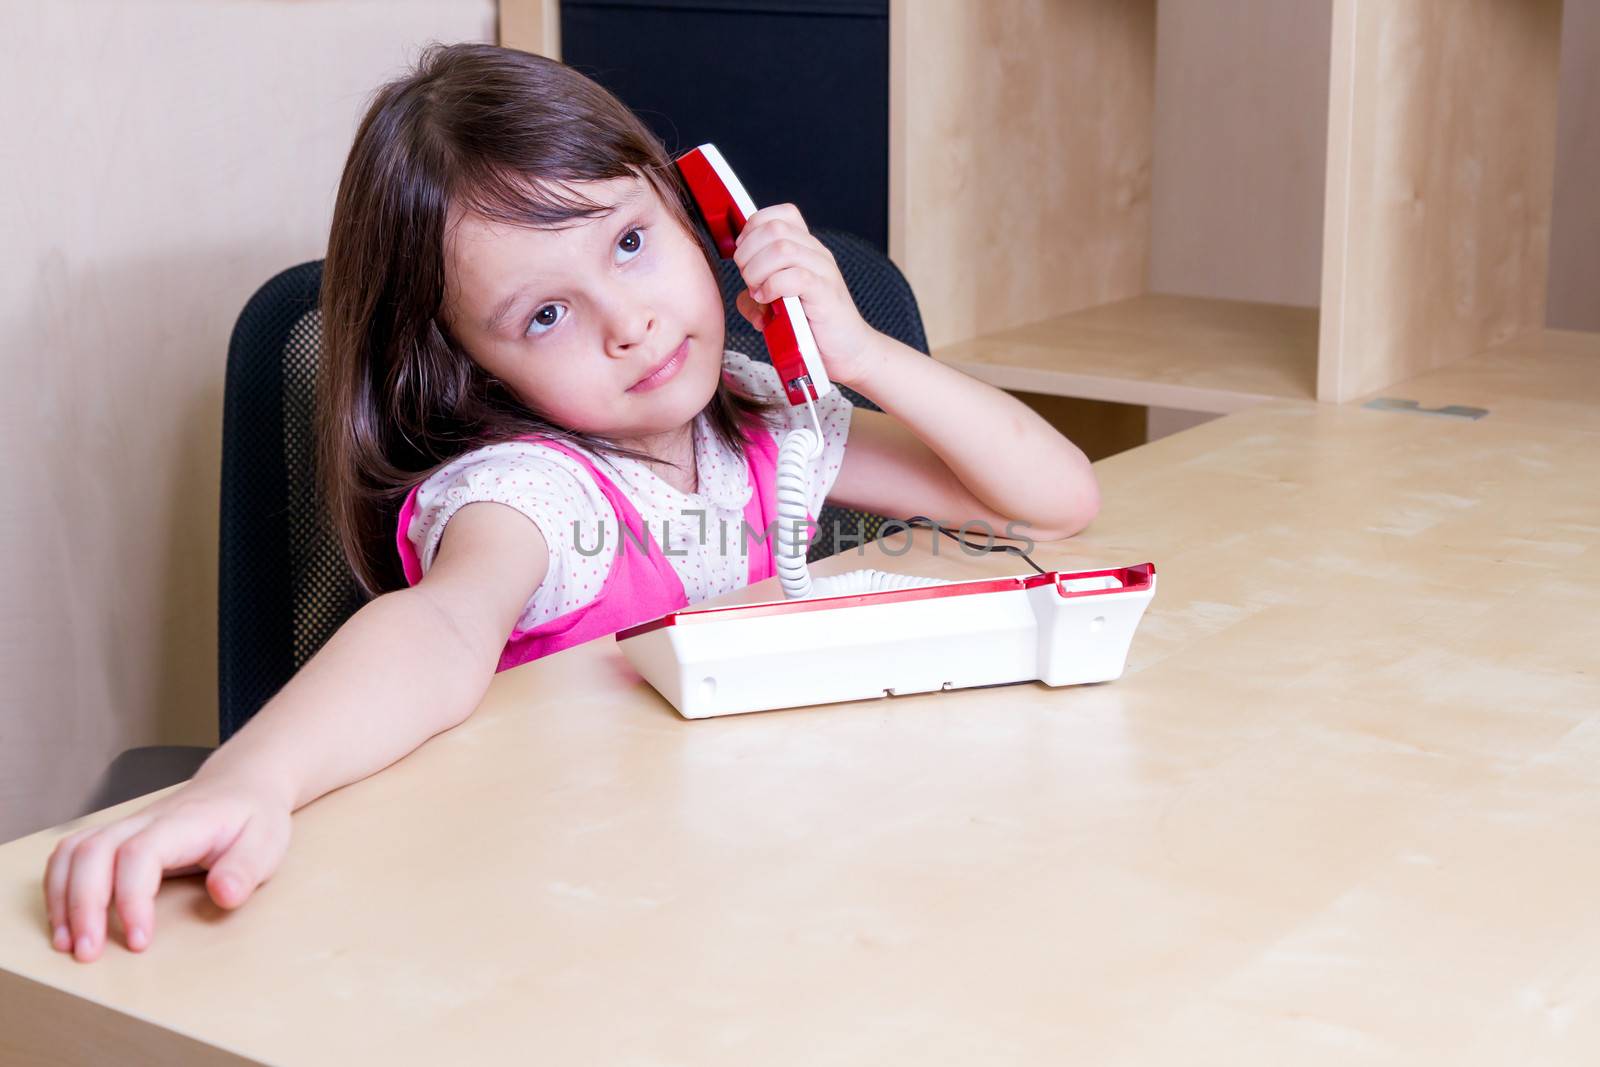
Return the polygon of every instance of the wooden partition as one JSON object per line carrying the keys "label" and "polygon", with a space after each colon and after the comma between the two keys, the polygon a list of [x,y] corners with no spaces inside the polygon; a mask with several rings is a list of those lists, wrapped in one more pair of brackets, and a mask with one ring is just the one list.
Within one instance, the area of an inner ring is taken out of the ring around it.
{"label": "wooden partition", "polygon": [[560,37],[559,0],[501,0],[499,7],[499,45],[560,59]]}
{"label": "wooden partition", "polygon": [[1316,391],[1316,309],[1149,291],[1157,94],[1157,5],[1155,0],[938,0],[891,0],[891,127],[903,139],[891,144],[891,250],[922,302],[935,357],[1004,389],[1223,414],[1271,398],[1311,398]]}
{"label": "wooden partition", "polygon": [[1148,258],[1154,74],[1154,0],[1104,0],[1092,3],[1031,2],[994,4],[964,0],[891,2],[891,178],[891,256],[906,270],[921,305],[931,346],[940,345],[1139,294]]}
{"label": "wooden partition", "polygon": [[1561,0],[1336,0],[1335,11],[1318,397],[1343,402],[1431,370],[1544,324],[1556,138],[1557,79],[1562,15]]}
{"label": "wooden partition", "polygon": [[[1321,307],[1297,307],[1149,292],[1143,265],[1149,263],[1152,107],[1156,51],[1154,3],[1107,0],[892,0],[891,249],[924,303],[936,357],[1004,388],[1222,413],[1270,399],[1350,400],[1542,325],[1555,145],[1556,74],[1561,21],[1560,0],[1338,0],[1306,8],[1309,16],[1331,18],[1332,47],[1305,59],[1328,67],[1327,160],[1323,184]],[[1268,144],[1251,165],[1276,165]]]}

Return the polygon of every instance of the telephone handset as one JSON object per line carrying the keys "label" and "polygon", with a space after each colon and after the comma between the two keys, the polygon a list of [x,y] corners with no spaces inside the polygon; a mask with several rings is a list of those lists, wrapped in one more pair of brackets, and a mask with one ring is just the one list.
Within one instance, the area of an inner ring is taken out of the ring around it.
{"label": "telephone handset", "polygon": [[[735,240],[757,208],[717,148],[708,142],[678,157],[676,163],[723,259],[731,258],[735,250]],[[791,405],[800,406],[827,395],[833,387],[798,297],[785,297],[768,305],[768,321],[763,331],[769,354]]]}

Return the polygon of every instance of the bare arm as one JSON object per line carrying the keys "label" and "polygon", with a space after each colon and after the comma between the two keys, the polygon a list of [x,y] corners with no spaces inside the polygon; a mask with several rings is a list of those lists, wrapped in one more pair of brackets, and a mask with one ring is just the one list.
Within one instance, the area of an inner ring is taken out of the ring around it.
{"label": "bare arm", "polygon": [[44,889],[55,947],[85,961],[97,958],[106,941],[107,907],[114,901],[134,950],[146,948],[153,931],[153,900],[163,876],[208,868],[207,890],[221,907],[238,907],[277,868],[288,845],[291,812],[330,791],[373,774],[470,716],[492,679],[506,634],[548,568],[548,549],[536,526],[508,506],[486,503],[466,505],[452,518],[433,565],[418,586],[378,597],[354,614],[283,689],[205,763],[192,781],[129,818],[63,838],[47,864]]}
{"label": "bare arm", "polygon": [[1071,536],[1092,521],[1099,508],[1098,482],[1083,452],[1019,399],[921,354],[867,324],[856,307],[832,252],[812,234],[794,204],[781,204],[756,211],[739,234],[734,258],[750,290],[737,296],[738,309],[758,330],[770,316],[765,302],[793,296],[799,300],[831,379],[870,397],[885,412],[853,411],[848,449],[829,496],[837,503],[900,518],[919,513],[952,526],[980,520],[999,536],[1012,521],[1027,525],[1027,537],[1050,540]]}
{"label": "bare arm", "polygon": [[504,505],[466,506],[452,517],[434,563],[418,586],[384,595],[363,606],[270,702],[202,766],[195,780],[231,776],[276,784],[292,811],[328,792],[368,776],[402,758],[431,737],[464,721],[480,702],[494,674],[505,639],[531,592],[542,580],[549,560],[544,540],[532,523]]}

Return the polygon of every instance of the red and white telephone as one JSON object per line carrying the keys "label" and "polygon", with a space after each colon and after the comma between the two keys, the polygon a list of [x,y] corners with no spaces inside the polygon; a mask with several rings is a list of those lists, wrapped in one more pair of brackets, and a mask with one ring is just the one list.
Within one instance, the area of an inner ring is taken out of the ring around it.
{"label": "red and white telephone", "polygon": [[[709,142],[689,151],[676,161],[721,256],[727,260],[734,255],[736,239],[757,208],[719,150]],[[833,388],[798,298],[785,297],[769,306],[769,319],[762,332],[774,367],[778,372],[791,405],[802,406],[810,399],[820,399]]]}
{"label": "red and white telephone", "polygon": [[[633,667],[687,719],[911,693],[1039,680],[1054,686],[1111,680],[1122,675],[1132,636],[1157,585],[1154,564],[1079,572],[1055,572],[957,582],[864,569],[811,580],[803,547],[790,534],[804,525],[809,493],[806,464],[821,452],[821,430],[813,403],[833,389],[798,298],[785,298],[773,304],[764,337],[790,404],[809,407],[816,429],[791,429],[780,446],[777,567],[785,600],[717,608],[687,608],[618,632],[616,638]],[[732,257],[735,239],[757,208],[715,147],[706,143],[679,158],[678,165],[723,258]]]}

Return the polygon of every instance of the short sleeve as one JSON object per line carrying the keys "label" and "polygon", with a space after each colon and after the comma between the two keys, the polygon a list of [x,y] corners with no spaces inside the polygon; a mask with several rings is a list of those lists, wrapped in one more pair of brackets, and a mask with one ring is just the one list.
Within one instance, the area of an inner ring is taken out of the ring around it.
{"label": "short sleeve", "polygon": [[470,502],[492,501],[513,507],[534,522],[547,542],[551,559],[547,576],[525,606],[516,628],[522,631],[586,605],[598,596],[616,555],[620,537],[615,512],[587,469],[570,457],[550,448],[526,442],[506,442],[477,449],[441,468],[419,488],[407,536],[418,555],[424,574],[432,564],[450,517]]}
{"label": "short sleeve", "polygon": [[[844,457],[854,406],[836,386],[814,404],[823,431],[824,443],[823,453],[811,466],[811,515],[817,515],[836,481]],[[786,395],[775,369],[769,364],[730,350],[724,355],[724,371],[744,393],[755,397],[784,399]],[[769,424],[779,442],[792,429],[813,427],[810,411],[806,406],[794,406],[785,401],[782,408],[769,417]]]}

